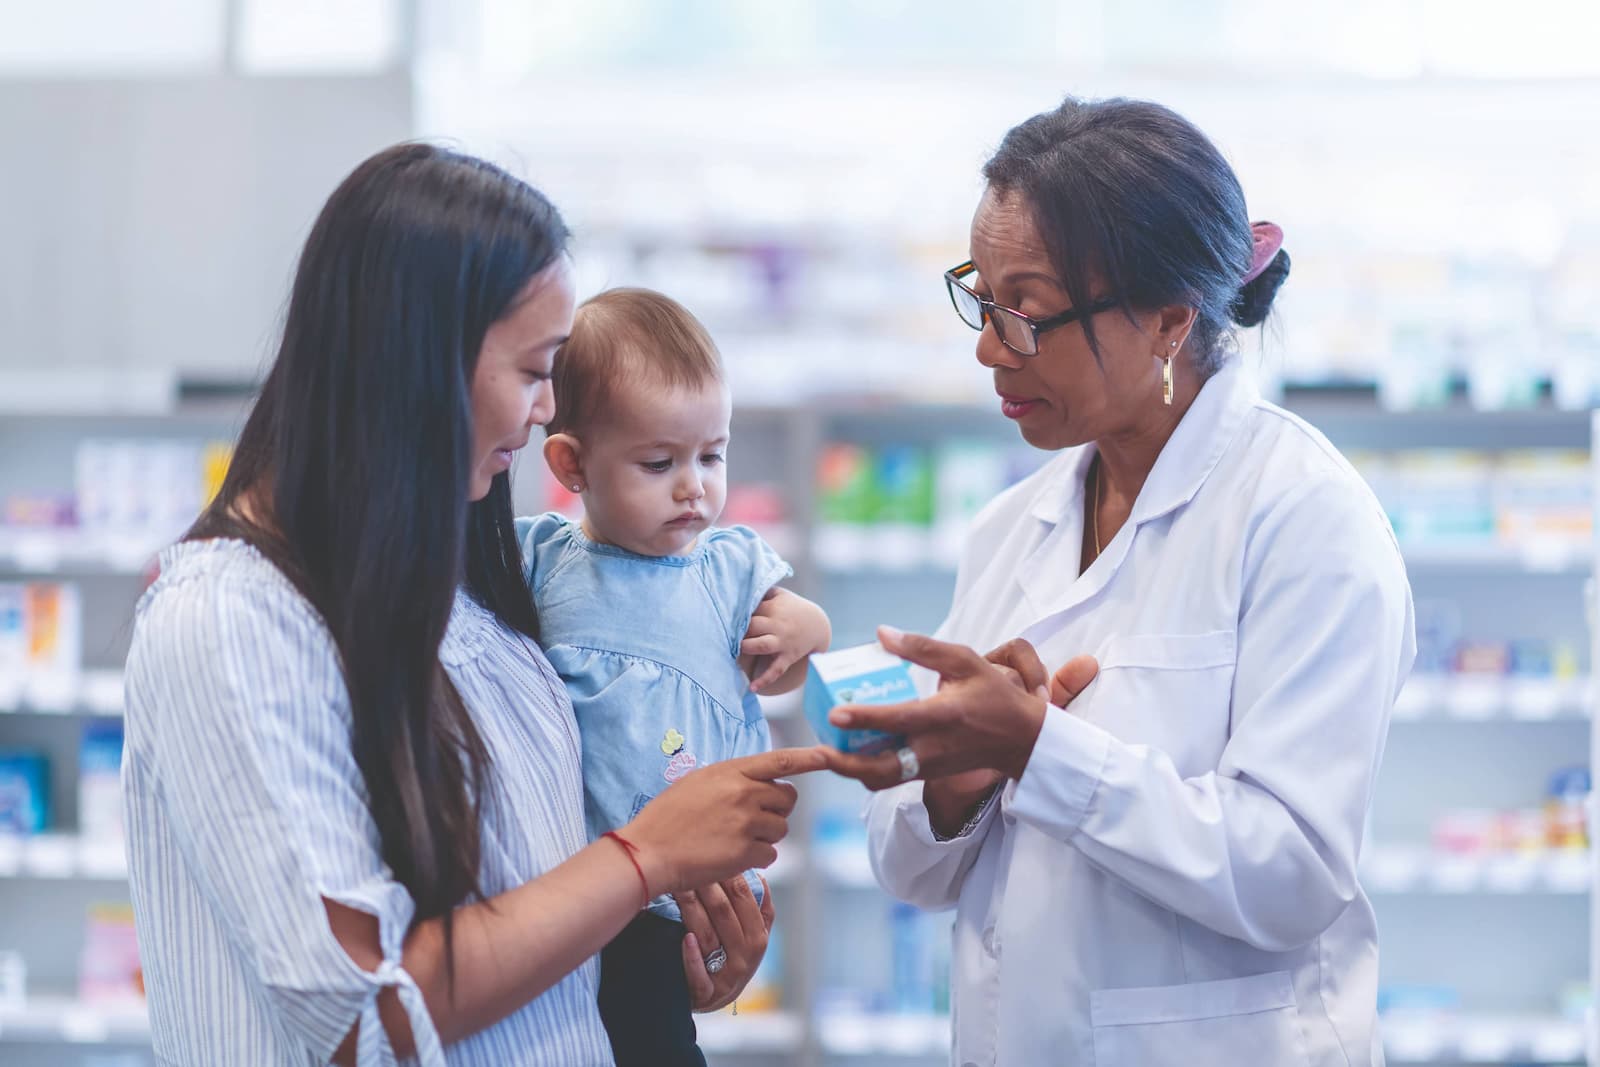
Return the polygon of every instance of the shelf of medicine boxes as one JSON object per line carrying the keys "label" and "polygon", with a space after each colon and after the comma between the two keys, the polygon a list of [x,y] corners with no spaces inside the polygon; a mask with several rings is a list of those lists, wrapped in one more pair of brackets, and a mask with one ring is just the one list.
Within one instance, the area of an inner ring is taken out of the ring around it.
{"label": "shelf of medicine boxes", "polygon": [[[95,840],[71,834],[43,833],[25,836],[0,834],[0,879],[111,881],[126,881],[127,874],[124,846],[120,840]],[[778,860],[763,873],[769,884],[780,887],[792,882],[806,862],[805,853],[801,846],[790,844],[782,846]]]}
{"label": "shelf of medicine boxes", "polygon": [[[1563,1064],[1581,1060],[1584,1043],[1581,1024],[1558,1017],[1437,1015],[1384,1020],[1384,1049],[1394,1064],[1445,1064],[1449,1062],[1522,1062],[1526,1064]],[[95,1003],[68,997],[38,997],[10,1006],[0,1005],[0,1040],[92,1046],[104,1043],[147,1043],[150,1018],[136,1000]],[[950,1053],[950,1025],[947,1017],[892,1014],[837,1014],[830,1014],[821,1020],[821,1046],[829,1056],[882,1059],[940,1059]],[[772,1013],[702,1016],[696,1021],[702,1048],[713,1054],[793,1054],[802,1044],[806,1024],[793,1013]]]}
{"label": "shelf of medicine boxes", "polygon": [[[1581,1061],[1585,1051],[1582,1023],[1556,1016],[1474,1015],[1444,1013],[1415,1017],[1387,1016],[1382,1024],[1387,1061],[1398,1064],[1455,1063],[1557,1064]],[[823,1048],[831,1057],[871,1057],[875,1063],[894,1058],[932,1061],[949,1056],[950,1026],[948,1018],[934,1015],[884,1015],[864,1013],[834,1013],[820,1019]]]}
{"label": "shelf of medicine boxes", "polygon": [[[1499,853],[1457,854],[1410,847],[1376,845],[1368,848],[1362,860],[1361,881],[1369,892],[1380,894],[1581,894],[1589,892],[1592,876],[1590,855],[1584,849],[1554,849]],[[828,884],[838,889],[872,891],[879,889],[864,847],[840,847],[813,850],[812,861]]]}
{"label": "shelf of medicine boxes", "polygon": [[[1546,409],[1483,413],[1461,406],[1410,412],[1384,411],[1370,395],[1351,398],[1313,391],[1289,395],[1285,404],[1327,434],[1343,450],[1457,449],[1480,452],[1529,449],[1589,450],[1588,413]],[[1373,846],[1363,860],[1362,881],[1376,896],[1507,896],[1582,898],[1593,881],[1591,857],[1583,850],[1459,855],[1400,845]],[[1591,679],[1417,675],[1393,712],[1396,724],[1528,723],[1587,726],[1596,695]],[[1583,1056],[1581,1024],[1555,1016],[1448,1016],[1394,1019],[1386,1023],[1391,1062],[1566,1062]],[[816,524],[811,529],[812,558],[825,576],[898,576],[910,586],[950,585],[959,538],[946,531],[906,526],[841,527]],[[819,407],[823,440],[870,446],[931,443],[950,440],[1017,442],[1016,430],[990,409],[972,406],[852,402]],[[1514,583],[1543,576],[1581,576],[1591,569],[1590,547],[1565,539],[1561,543],[1406,545],[1408,562],[1417,580]],[[921,1057],[931,1061],[948,1051],[948,1021],[939,1018],[827,1017],[817,1020],[823,1048],[830,1056]],[[877,889],[864,850],[859,845],[813,850],[813,863],[823,884],[850,893]],[[1539,587],[1540,595],[1568,587],[1559,581]],[[885,587],[874,583],[871,596],[882,597]]]}
{"label": "shelf of medicine boxes", "polygon": [[[7,716],[37,715],[52,717],[114,718],[122,716],[123,679],[120,670],[96,670],[69,677],[34,681],[31,685],[11,686],[0,693],[0,722]],[[126,875],[119,844],[114,857],[101,842],[83,841],[71,835],[43,834],[27,837],[0,835],[0,878],[15,877],[67,878],[77,876],[89,878],[120,878]],[[800,693],[796,692],[759,698],[767,718],[779,722],[796,719],[800,713]],[[796,868],[804,862],[799,848],[790,843],[767,874],[768,880],[776,885],[792,879]]]}
{"label": "shelf of medicine boxes", "polygon": [[[150,1026],[145,1004],[136,1000],[118,1000],[103,1003],[62,996],[38,996],[11,1005],[0,1003],[0,1044],[22,1042],[37,1044],[65,1043],[81,1047],[102,1044],[141,1045],[149,1042]],[[747,1012],[735,1017],[726,1013],[698,1017],[696,1023],[701,1047],[710,1053],[743,1055],[792,1052],[803,1041],[804,1025],[799,1016],[784,1012]]]}
{"label": "shelf of medicine boxes", "polygon": [[[77,379],[69,377],[47,388],[29,379],[21,393],[33,407],[18,410],[13,399],[0,400],[0,449],[13,450],[8,458],[40,456],[37,465],[24,460],[9,472],[30,481],[37,466],[59,468],[60,480],[52,488],[67,492],[72,482],[72,448],[85,439],[130,439],[146,441],[231,441],[241,426],[255,387],[245,382],[178,381],[161,374],[143,376],[127,385],[133,399],[124,405],[119,396],[76,397]],[[142,576],[152,568],[156,554],[182,530],[95,529],[67,526],[17,526],[0,524],[0,574],[34,577]],[[14,487],[0,485],[0,497]],[[0,376],[0,388],[11,382]]]}
{"label": "shelf of medicine boxes", "polygon": [[[1442,1015],[1384,1020],[1385,1049],[1390,1062],[1408,1064],[1472,1062],[1476,1063],[1556,1064],[1577,1061],[1584,1055],[1581,1024],[1557,1017]],[[13,1006],[0,1006],[0,1043],[140,1044],[149,1041],[149,1022],[143,1006],[134,1002],[93,1003],[66,997],[38,997]],[[829,1056],[847,1058],[934,1060],[946,1058],[950,1045],[950,1022],[944,1016],[853,1013],[829,1013],[818,1020],[822,1048]],[[792,1054],[800,1048],[805,1032],[804,1020],[789,1012],[746,1013],[736,1017],[723,1013],[697,1018],[699,1043],[709,1054]]]}
{"label": "shelf of medicine boxes", "polygon": [[[120,670],[86,670],[74,675],[48,676],[30,679],[0,679],[0,714],[72,715],[94,717],[119,717],[123,710],[123,676]],[[768,720],[788,720],[800,715],[800,695],[798,691],[758,698]]]}
{"label": "shelf of medicine boxes", "polygon": [[60,575],[87,576],[99,574],[140,576],[150,568],[158,551],[172,540],[170,535],[154,536],[66,528],[0,527],[0,570],[40,577]]}
{"label": "shelf of medicine boxes", "polygon": [[[1370,392],[1358,390],[1352,395],[1324,389],[1290,389],[1284,405],[1319,428],[1346,453],[1381,447],[1384,451],[1438,450],[1497,452],[1513,450],[1588,450],[1589,443],[1588,413],[1551,407],[1506,411],[1480,411],[1462,404],[1406,411],[1385,410]],[[856,399],[812,403],[826,427],[823,439],[878,444],[971,440],[1020,443],[1015,429],[990,407],[967,404],[913,403]],[[817,524],[812,532],[813,557],[820,570],[833,575],[899,574],[917,578],[953,576],[961,541],[947,531],[905,525]],[[1589,544],[1566,538],[1535,536],[1512,540],[1501,537],[1408,540],[1402,545],[1408,564],[1415,569],[1453,573],[1583,575],[1592,570]]]}
{"label": "shelf of medicine boxes", "polygon": [[[38,492],[69,493],[74,483],[75,446],[84,439],[202,442],[231,439],[240,424],[250,388],[184,383],[167,374],[106,372],[86,381],[77,372],[0,374],[0,497]],[[41,954],[42,971],[30,974],[28,999],[0,1004],[0,1044],[67,1045],[76,1047],[148,1045],[149,1025],[143,1003],[86,1001],[64,994],[60,963],[75,956],[82,928],[50,917],[40,922],[31,917],[36,903],[48,900],[126,899],[126,859],[120,840],[83,837],[67,830],[24,837],[0,836],[0,920],[0,947]],[[0,581],[83,579],[84,619],[127,619],[157,550],[170,538],[121,528],[113,536],[74,527],[0,526]],[[81,720],[119,716],[123,705],[121,664],[115,668],[20,676],[0,671],[0,748],[17,736],[39,737],[30,719],[58,718],[73,731]],[[71,784],[80,770],[75,759],[55,759],[50,766]],[[53,1062],[81,1062],[64,1054]]]}
{"label": "shelf of medicine boxes", "polygon": [[[828,573],[840,575],[879,574],[938,575],[953,578],[959,558],[959,542],[935,531],[908,526],[884,524],[829,524],[819,526],[814,535],[813,551],[818,566]],[[1496,543],[1430,544],[1402,543],[1402,550],[1409,567],[1489,572],[1585,575],[1591,568],[1586,546],[1562,540],[1533,540],[1514,544]]]}

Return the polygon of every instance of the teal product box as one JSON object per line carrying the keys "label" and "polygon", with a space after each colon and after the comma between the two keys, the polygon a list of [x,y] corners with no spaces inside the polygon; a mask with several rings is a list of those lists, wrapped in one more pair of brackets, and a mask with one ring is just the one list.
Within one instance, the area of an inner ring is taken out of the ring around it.
{"label": "teal product box", "polygon": [[122,835],[122,808],[120,774],[124,738],[121,722],[95,722],[86,726],[80,751],[78,786],[78,822],[80,836],[99,841],[120,839]]}
{"label": "teal product box", "polygon": [[893,704],[915,699],[918,695],[907,664],[875,643],[811,655],[804,697],[805,716],[821,742],[846,753],[872,753],[901,746],[905,738],[873,730],[841,729],[828,722],[829,712],[836,706],[848,704]]}
{"label": "teal product box", "polygon": [[45,753],[27,750],[0,750],[0,835],[30,835],[43,832],[49,824],[49,764]]}

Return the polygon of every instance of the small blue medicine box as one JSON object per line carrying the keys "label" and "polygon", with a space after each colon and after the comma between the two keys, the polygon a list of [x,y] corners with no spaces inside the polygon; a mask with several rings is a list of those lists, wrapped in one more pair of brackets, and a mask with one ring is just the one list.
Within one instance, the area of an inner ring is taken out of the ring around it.
{"label": "small blue medicine box", "polygon": [[900,746],[904,738],[873,730],[841,729],[828,722],[829,712],[836,706],[848,704],[865,705],[893,704],[915,699],[918,695],[907,664],[875,643],[811,655],[804,697],[805,715],[821,742],[846,753],[870,753]]}

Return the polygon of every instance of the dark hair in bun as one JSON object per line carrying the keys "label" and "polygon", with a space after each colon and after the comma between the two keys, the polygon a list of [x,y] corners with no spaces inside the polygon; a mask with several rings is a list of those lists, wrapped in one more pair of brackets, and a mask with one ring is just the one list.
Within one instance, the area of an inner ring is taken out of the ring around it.
{"label": "dark hair in bun", "polygon": [[[1237,176],[1214,144],[1194,125],[1170,109],[1151,102],[1123,99],[1085,101],[1069,97],[1057,109],[1031,117],[1009,131],[982,173],[997,192],[1022,194],[1031,206],[1050,258],[1074,307],[1087,307],[1103,298],[1113,298],[1126,313],[1182,303],[1198,309],[1188,344],[1201,375],[1213,374],[1228,356],[1233,325],[1248,327],[1261,324],[1289,270],[1289,256],[1281,250],[1263,273],[1246,284],[1242,281],[1253,261],[1252,227]],[[1081,320],[1092,350],[1099,355],[1092,317]]]}

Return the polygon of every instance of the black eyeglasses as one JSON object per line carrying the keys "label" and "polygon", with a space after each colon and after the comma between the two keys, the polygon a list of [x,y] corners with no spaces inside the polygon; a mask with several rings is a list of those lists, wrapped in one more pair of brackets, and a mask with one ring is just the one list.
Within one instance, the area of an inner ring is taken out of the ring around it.
{"label": "black eyeglasses", "polygon": [[1022,356],[1037,355],[1039,338],[1043,333],[1118,306],[1117,301],[1108,298],[1092,304],[1087,310],[1071,309],[1047,318],[1035,319],[1017,310],[1003,306],[980,296],[960,280],[976,273],[975,263],[968,261],[946,272],[944,276],[951,300],[961,320],[972,328],[981,331],[986,324],[993,324],[997,336],[1006,347]]}

